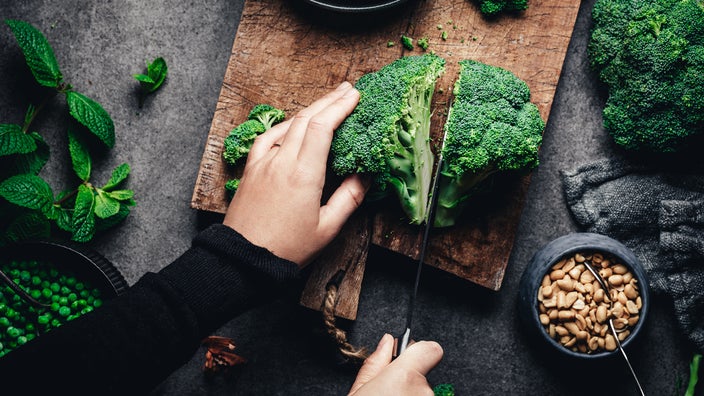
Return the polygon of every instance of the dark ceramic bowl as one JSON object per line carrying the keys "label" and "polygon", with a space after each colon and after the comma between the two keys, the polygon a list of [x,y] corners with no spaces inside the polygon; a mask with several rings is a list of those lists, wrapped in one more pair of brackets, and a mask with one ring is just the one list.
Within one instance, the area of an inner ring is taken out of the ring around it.
{"label": "dark ceramic bowl", "polygon": [[40,260],[52,263],[59,270],[63,269],[69,271],[100,290],[105,299],[109,299],[123,293],[129,286],[122,275],[116,267],[101,255],[90,249],[72,243],[42,240],[38,241],[27,241],[15,243],[0,248],[0,260]]}
{"label": "dark ceramic bowl", "polygon": [[600,252],[614,256],[623,264],[628,267],[633,275],[638,280],[639,292],[642,303],[638,321],[631,329],[631,334],[621,343],[625,347],[635,340],[646,322],[648,312],[650,305],[650,295],[648,282],[646,274],[640,262],[630,250],[620,242],[600,234],[586,233],[572,233],[554,240],[535,253],[525,270],[519,283],[519,314],[524,326],[529,330],[530,335],[538,339],[544,344],[561,354],[581,359],[595,359],[612,356],[618,353],[618,349],[611,351],[602,351],[591,353],[576,352],[562,345],[556,340],[550,337],[539,318],[539,309],[538,292],[544,276],[549,273],[554,265],[564,258],[579,253],[591,253]]}
{"label": "dark ceramic bowl", "polygon": [[348,13],[366,13],[386,10],[397,6],[408,1],[406,0],[304,0],[307,4],[330,11]]}

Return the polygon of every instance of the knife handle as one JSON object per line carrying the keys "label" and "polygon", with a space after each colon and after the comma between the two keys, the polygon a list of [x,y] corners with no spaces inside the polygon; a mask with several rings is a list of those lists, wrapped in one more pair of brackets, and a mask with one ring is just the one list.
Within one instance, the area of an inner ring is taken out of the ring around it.
{"label": "knife handle", "polygon": [[394,338],[394,348],[393,359],[397,358],[400,354],[404,352],[408,346],[410,341],[410,328],[406,328],[404,334],[399,338]]}

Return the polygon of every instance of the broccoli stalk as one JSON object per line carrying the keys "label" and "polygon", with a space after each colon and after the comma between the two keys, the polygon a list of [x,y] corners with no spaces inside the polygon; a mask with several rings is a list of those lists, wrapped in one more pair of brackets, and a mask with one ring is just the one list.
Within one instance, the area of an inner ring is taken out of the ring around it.
{"label": "broccoli stalk", "polygon": [[538,150],[542,140],[542,132],[545,125],[536,106],[529,102],[530,92],[526,83],[507,70],[470,60],[460,61],[460,76],[454,87],[454,100],[445,125],[446,139],[442,152],[443,162],[440,175],[436,214],[434,226],[442,227],[453,226],[479,184],[496,172],[527,170],[538,165]]}
{"label": "broccoli stalk", "polygon": [[674,152],[684,147],[691,138],[704,132],[704,9],[702,0],[598,0],[592,10],[594,25],[588,47],[589,58],[592,66],[608,89],[609,96],[603,111],[604,126],[618,144],[627,149],[661,153]]}
{"label": "broccoli stalk", "polygon": [[356,87],[360,92],[360,101],[355,109],[336,131],[331,148],[333,170],[339,175],[366,173],[373,175],[375,180],[372,195],[382,197],[395,192],[411,224],[421,224],[427,216],[427,201],[434,159],[430,146],[430,106],[437,78],[444,72],[445,61],[436,55],[428,54],[420,56],[410,56],[399,59],[383,67],[376,72],[366,74],[357,81]]}

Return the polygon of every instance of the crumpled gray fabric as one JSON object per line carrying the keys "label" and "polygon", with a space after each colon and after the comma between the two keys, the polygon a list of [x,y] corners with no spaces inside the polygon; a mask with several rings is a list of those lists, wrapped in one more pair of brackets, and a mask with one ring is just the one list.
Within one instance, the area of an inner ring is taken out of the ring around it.
{"label": "crumpled gray fabric", "polygon": [[653,292],[667,295],[672,298],[676,317],[683,332],[700,351],[704,351],[704,173],[687,174],[660,170],[645,164],[636,164],[624,159],[602,160],[579,167],[575,170],[562,172],[562,178],[567,204],[577,222],[588,232],[600,233],[618,240],[631,249],[641,261],[649,277],[649,282]]}

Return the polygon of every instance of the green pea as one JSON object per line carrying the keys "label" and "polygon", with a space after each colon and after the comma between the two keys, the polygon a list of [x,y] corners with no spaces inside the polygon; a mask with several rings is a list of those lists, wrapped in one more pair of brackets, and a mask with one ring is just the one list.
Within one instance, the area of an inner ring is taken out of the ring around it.
{"label": "green pea", "polygon": [[80,291],[85,289],[85,287],[84,283],[80,282],[77,282],[75,285],[76,290],[78,290]]}
{"label": "green pea", "polygon": [[11,322],[10,321],[7,317],[0,317],[0,327],[6,327],[10,326]]}
{"label": "green pea", "polygon": [[55,277],[59,276],[59,271],[57,269],[53,268],[49,270],[49,275],[53,278],[57,278]]}
{"label": "green pea", "polygon": [[21,334],[21,330],[11,326],[7,328],[6,332],[8,336],[12,338],[16,338],[20,336]]}
{"label": "green pea", "polygon": [[60,306],[59,302],[52,302],[50,308],[53,311],[57,311],[59,310],[61,306]]}
{"label": "green pea", "polygon": [[31,281],[31,274],[28,270],[24,270],[20,272],[20,278],[23,282],[27,282]]}
{"label": "green pea", "polygon": [[35,275],[36,276],[32,276],[31,281],[32,285],[37,286],[41,284],[42,280],[40,277]]}
{"label": "green pea", "polygon": [[61,294],[63,295],[67,295],[71,293],[71,289],[65,286],[62,286],[60,290]]}
{"label": "green pea", "polygon": [[58,302],[59,302],[60,305],[65,306],[69,304],[68,299],[68,298],[63,296],[61,297],[60,297]]}
{"label": "green pea", "polygon": [[35,290],[31,290],[30,295],[30,296],[36,300],[41,298],[42,296],[42,292],[39,290],[33,289]]}
{"label": "green pea", "polygon": [[81,298],[86,299],[90,297],[90,292],[86,290],[81,290],[79,294]]}
{"label": "green pea", "polygon": [[50,288],[53,293],[58,293],[61,289],[61,285],[55,282],[53,283],[51,283]]}
{"label": "green pea", "polygon": [[77,293],[70,293],[67,297],[68,301],[72,303],[75,302],[78,298],[79,297],[75,294]]}
{"label": "green pea", "polygon": [[66,317],[66,316],[70,315],[71,311],[70,307],[62,306],[59,310],[58,312],[60,316]]}
{"label": "green pea", "polygon": [[74,277],[68,277],[65,282],[68,286],[72,286],[76,285],[77,279]]}
{"label": "green pea", "polygon": [[47,288],[43,288],[41,291],[42,296],[46,298],[51,298],[53,295],[53,293],[51,289]]}
{"label": "green pea", "polygon": [[37,317],[37,322],[42,325],[44,325],[48,324],[51,318],[50,317],[48,314],[44,314]]}

